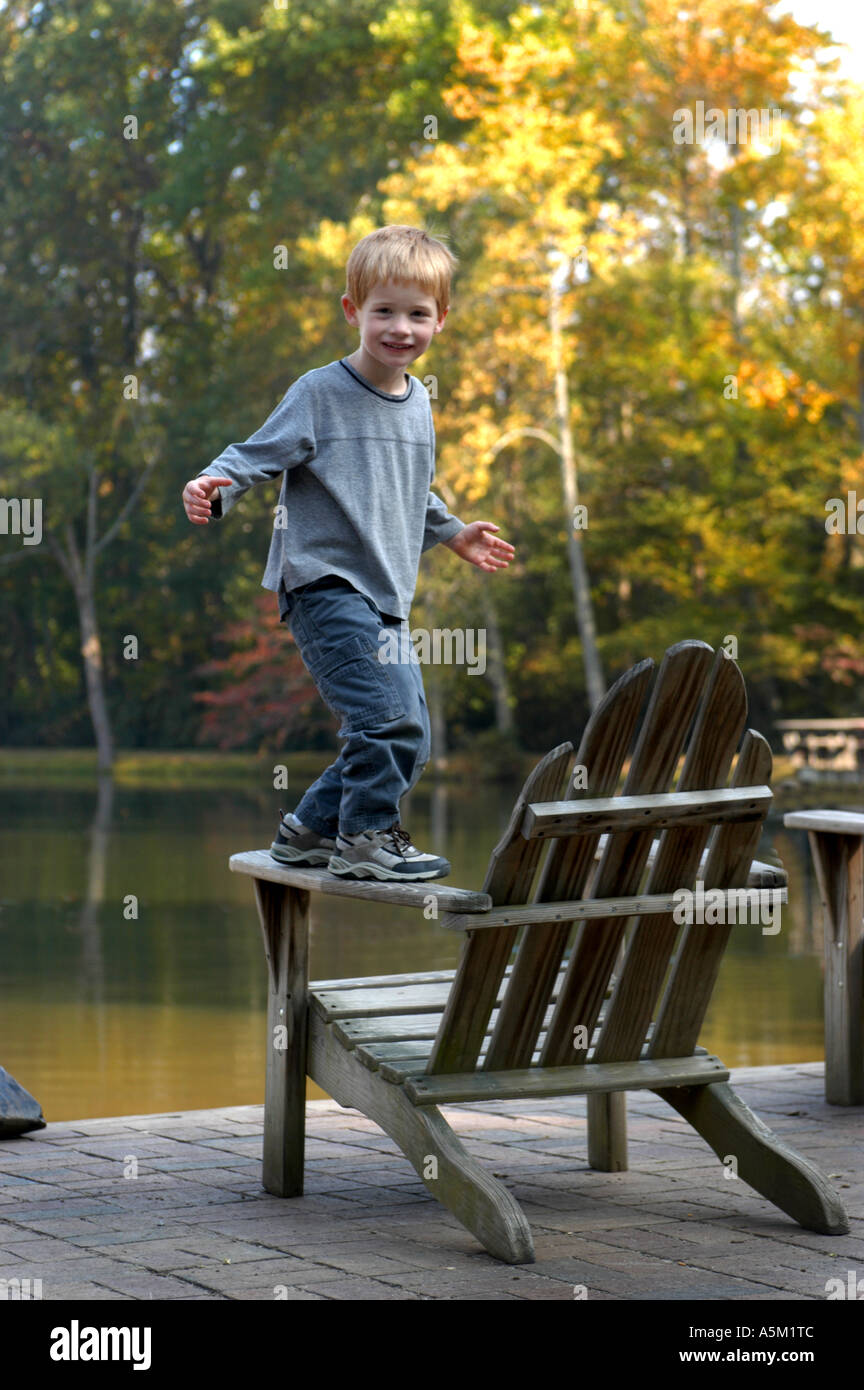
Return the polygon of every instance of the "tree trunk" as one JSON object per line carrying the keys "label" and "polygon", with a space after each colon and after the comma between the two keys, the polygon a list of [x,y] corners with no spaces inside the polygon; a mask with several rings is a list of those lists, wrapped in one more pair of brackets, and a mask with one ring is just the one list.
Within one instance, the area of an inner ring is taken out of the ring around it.
{"label": "tree trunk", "polygon": [[76,601],[89,711],[96,741],[98,769],[100,773],[112,773],[114,757],[113,737],[105,693],[101,646],[95,603],[95,556],[91,538],[95,532],[95,488],[91,477],[87,532],[88,537],[87,555],[83,563],[74,529],[70,523],[65,526],[65,547],[54,536],[48,535],[49,546],[72,586]]}
{"label": "tree trunk", "polygon": [[105,693],[101,646],[96,611],[93,584],[85,579],[75,590],[81,638],[81,651],[83,660],[89,707],[97,748],[97,765],[100,773],[112,772],[114,756],[113,737]]}
{"label": "tree trunk", "polygon": [[481,600],[487,635],[486,675],[492,687],[494,695],[496,728],[499,733],[509,735],[514,732],[514,723],[509,686],[503,654],[503,647],[495,603],[486,584],[481,584]]}
{"label": "tree trunk", "polygon": [[583,653],[587,691],[591,709],[597,708],[605,693],[602,669],[598,652],[591,594],[580,529],[576,530],[576,508],[578,504],[577,475],[570,418],[569,395],[564,365],[560,316],[561,282],[556,273],[551,282],[549,319],[554,351],[556,411],[560,436],[562,475],[568,539],[568,550],[577,621]]}

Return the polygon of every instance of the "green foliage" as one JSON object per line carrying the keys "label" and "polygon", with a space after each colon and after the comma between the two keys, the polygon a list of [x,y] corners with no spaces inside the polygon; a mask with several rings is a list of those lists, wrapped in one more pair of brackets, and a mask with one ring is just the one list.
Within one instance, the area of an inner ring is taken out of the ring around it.
{"label": "green foliage", "polygon": [[[0,495],[43,498],[45,541],[25,554],[16,537],[0,535],[0,736],[9,744],[82,744],[90,739],[74,563],[92,567],[105,685],[120,747],[186,747],[196,742],[221,632],[236,632],[233,672],[252,639],[275,492],[255,490],[223,524],[190,528],[179,501],[183,484],[225,448],[255,431],[296,376],[354,347],[339,304],[349,246],[382,220],[424,223],[447,234],[461,260],[448,325],[414,373],[438,377],[439,491],[464,520],[492,519],[517,549],[516,563],[490,581],[439,547],[422,560],[414,625],[499,627],[504,663],[498,686],[455,669],[436,669],[454,742],[492,724],[503,681],[521,742],[538,749],[579,730],[587,709],[567,558],[559,460],[547,443],[523,435],[495,454],[506,431],[556,430],[548,320],[548,246],[583,248],[590,271],[564,295],[567,366],[588,563],[606,677],[684,637],[735,638],[757,709],[765,714],[860,714],[864,553],[860,536],[826,534],[826,500],[863,487],[864,422],[862,92],[830,83],[817,34],[755,0],[691,0],[686,23],[673,0],[617,8],[600,0],[529,5],[461,0],[209,0],[78,0],[62,5],[9,5],[0,15],[0,120],[7,135],[0,162]],[[706,106],[783,107],[783,144],[774,154],[730,142],[722,159],[671,139],[672,113],[701,99]],[[289,732],[251,717],[241,747],[275,736],[312,742],[323,737],[313,707],[300,704]],[[263,689],[277,689],[283,654],[257,631]],[[790,73],[814,60],[810,97],[790,99]],[[138,637],[138,659],[123,654],[127,636]]]}

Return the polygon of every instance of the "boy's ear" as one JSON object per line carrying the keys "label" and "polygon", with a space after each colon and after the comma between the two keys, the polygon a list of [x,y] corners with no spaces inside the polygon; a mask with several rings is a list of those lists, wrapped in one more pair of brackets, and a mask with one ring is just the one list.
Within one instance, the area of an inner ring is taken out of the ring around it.
{"label": "boy's ear", "polygon": [[434,332],[440,332],[443,327],[444,322],[449,312],[449,304],[440,316],[435,327]]}
{"label": "boy's ear", "polygon": [[353,325],[357,323],[357,309],[349,295],[346,294],[341,297],[341,303],[347,322]]}

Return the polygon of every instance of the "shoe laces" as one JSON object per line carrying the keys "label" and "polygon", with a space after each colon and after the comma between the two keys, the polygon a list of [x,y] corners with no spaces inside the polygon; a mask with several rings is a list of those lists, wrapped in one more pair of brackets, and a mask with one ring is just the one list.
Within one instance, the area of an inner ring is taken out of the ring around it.
{"label": "shoe laces", "polygon": [[396,822],[387,833],[393,841],[396,853],[404,857],[406,852],[411,846],[411,840],[410,836],[400,823]]}

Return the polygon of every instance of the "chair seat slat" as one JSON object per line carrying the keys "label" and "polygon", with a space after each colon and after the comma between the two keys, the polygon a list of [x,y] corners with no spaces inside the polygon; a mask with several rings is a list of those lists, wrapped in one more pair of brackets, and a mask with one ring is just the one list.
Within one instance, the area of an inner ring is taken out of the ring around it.
{"label": "chair seat slat", "polygon": [[601,1064],[593,1063],[570,1067],[533,1067],[496,1072],[486,1070],[454,1075],[431,1076],[427,1073],[405,1080],[405,1091],[415,1105],[433,1105],[499,1099],[523,1099],[608,1092],[623,1090],[710,1084],[728,1080],[730,1073],[718,1058],[711,1056],[692,1056],[684,1058],[648,1060]]}

